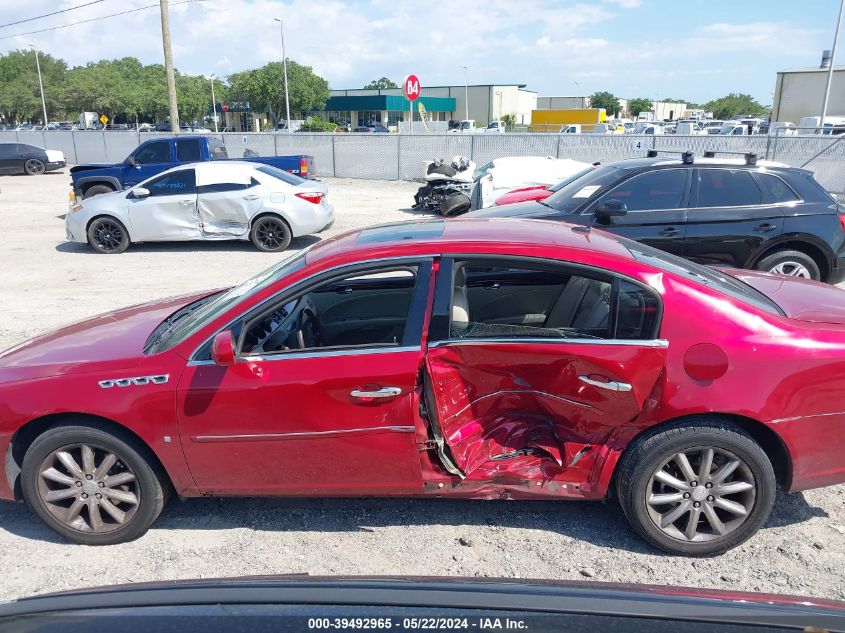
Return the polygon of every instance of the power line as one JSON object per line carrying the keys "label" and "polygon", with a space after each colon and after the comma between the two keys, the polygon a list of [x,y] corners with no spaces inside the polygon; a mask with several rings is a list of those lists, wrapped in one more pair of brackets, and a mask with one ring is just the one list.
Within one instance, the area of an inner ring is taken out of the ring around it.
{"label": "power line", "polygon": [[[0,37],[0,40],[8,39],[62,29],[77,25],[104,19],[128,14],[161,6],[158,3],[120,12],[79,21],[63,25],[43,29],[24,33],[19,33],[11,35]],[[195,2],[204,1],[202,0],[181,0],[172,3],[172,6]]]}
{"label": "power line", "polygon": [[99,3],[105,0],[92,0],[92,1],[61,10],[22,20],[0,25],[0,28],[4,28],[10,26],[24,23],[63,13],[88,6]]}

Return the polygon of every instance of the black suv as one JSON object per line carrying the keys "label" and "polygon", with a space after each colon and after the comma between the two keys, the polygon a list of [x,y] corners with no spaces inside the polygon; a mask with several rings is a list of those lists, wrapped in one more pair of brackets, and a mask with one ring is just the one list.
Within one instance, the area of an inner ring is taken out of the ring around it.
{"label": "black suv", "polygon": [[758,161],[754,154],[745,154],[739,159],[717,159],[711,151],[703,159],[693,157],[691,152],[671,152],[681,158],[660,156],[652,149],[646,157],[601,165],[570,182],[545,200],[513,204],[472,212],[473,216],[550,219],[582,224],[593,222],[595,227],[628,237],[700,263],[753,269],[837,283],[845,276],[845,210],[814,179],[811,171]]}

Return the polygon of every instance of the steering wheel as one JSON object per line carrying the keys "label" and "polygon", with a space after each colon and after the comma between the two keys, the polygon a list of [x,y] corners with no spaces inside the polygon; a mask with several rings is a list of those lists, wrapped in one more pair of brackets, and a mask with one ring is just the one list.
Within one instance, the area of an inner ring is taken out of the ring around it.
{"label": "steering wheel", "polygon": [[308,307],[304,307],[298,316],[295,334],[300,349],[316,347],[322,347],[323,343],[323,339],[315,311]]}

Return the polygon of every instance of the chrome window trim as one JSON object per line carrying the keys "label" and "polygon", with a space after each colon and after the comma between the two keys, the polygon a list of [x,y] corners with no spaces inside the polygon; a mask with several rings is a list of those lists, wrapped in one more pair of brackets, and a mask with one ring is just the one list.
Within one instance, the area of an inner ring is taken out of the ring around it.
{"label": "chrome window trim", "polygon": [[620,346],[658,348],[669,348],[669,341],[665,339],[642,340],[638,339],[621,339],[559,338],[527,337],[522,338],[508,337],[485,337],[483,338],[447,339],[430,343],[429,347],[441,347],[455,345],[488,344],[518,344],[522,343],[535,344],[562,344]]}
{"label": "chrome window trim", "polygon": [[[259,310],[267,303],[273,301],[282,294],[308,283],[318,276],[340,272],[347,268],[354,268],[364,265],[382,263],[395,263],[428,261],[441,256],[440,252],[415,255],[406,255],[388,258],[373,258],[339,266],[310,275],[294,283],[252,307],[248,310],[239,314],[217,330],[210,336],[202,341],[189,356],[189,367],[193,364],[210,364],[206,361],[198,361],[194,358],[200,350],[220,332],[224,331],[230,327],[247,312],[254,310]],[[305,268],[309,265],[306,257]]]}
{"label": "chrome window trim", "polygon": [[[290,360],[327,357],[336,357],[394,353],[421,352],[421,346],[410,346],[404,347],[399,346],[395,347],[364,347],[345,349],[326,349],[314,348],[310,350],[287,352],[280,352],[275,354],[253,355],[237,356],[236,363],[253,362],[264,362],[282,360]],[[203,366],[216,364],[213,360],[190,360],[186,366]]]}

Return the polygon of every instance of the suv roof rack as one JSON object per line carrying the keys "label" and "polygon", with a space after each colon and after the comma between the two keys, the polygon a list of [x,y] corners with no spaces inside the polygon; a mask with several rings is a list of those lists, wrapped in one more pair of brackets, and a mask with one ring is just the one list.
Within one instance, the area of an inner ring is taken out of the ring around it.
{"label": "suv roof rack", "polygon": [[752,152],[740,152],[724,151],[706,150],[703,154],[703,158],[715,158],[717,154],[743,156],[746,164],[752,166],[757,164],[758,157],[756,153]]}
{"label": "suv roof rack", "polygon": [[680,154],[684,164],[692,164],[694,161],[694,155],[692,151],[689,150],[683,151],[650,149],[647,152],[647,158],[656,158],[660,153],[667,154]]}

